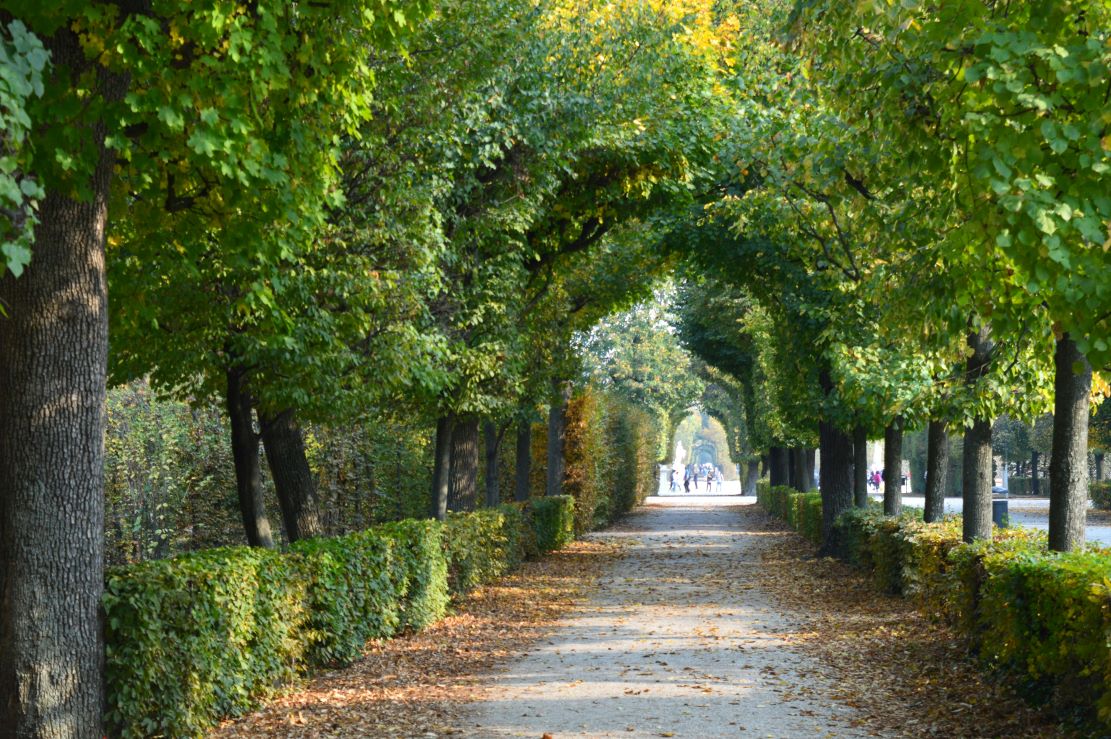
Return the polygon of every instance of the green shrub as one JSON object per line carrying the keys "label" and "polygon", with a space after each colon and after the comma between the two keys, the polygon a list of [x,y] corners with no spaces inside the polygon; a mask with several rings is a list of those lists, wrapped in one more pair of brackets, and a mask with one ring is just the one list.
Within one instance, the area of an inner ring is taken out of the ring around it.
{"label": "green shrub", "polygon": [[110,570],[104,598],[106,646],[107,720],[113,734],[124,736],[197,736],[221,717],[242,713],[310,664],[339,665],[358,657],[368,637],[387,636],[402,628],[420,629],[443,615],[447,604],[447,563],[441,540],[441,525],[434,521],[405,521],[334,539],[298,542],[289,554],[257,548],[223,548]]}
{"label": "green shrub", "polygon": [[1089,488],[1091,500],[1096,507],[1102,509],[1111,509],[1111,481],[1091,482]]}
{"label": "green shrub", "polygon": [[380,525],[375,529],[395,539],[400,556],[403,598],[399,615],[399,630],[419,630],[441,618],[446,612],[449,599],[447,575],[448,565],[443,539],[443,524],[434,520],[408,520]]}
{"label": "green shrub", "polygon": [[397,548],[397,540],[379,530],[373,529],[341,537],[304,540],[292,545],[291,550],[302,558],[301,573],[308,585],[308,605],[310,614],[306,636],[310,662],[325,665],[345,665],[360,656],[367,639],[392,636],[399,626],[406,585],[406,567]]}
{"label": "green shrub", "polygon": [[833,531],[835,550],[839,556],[853,566],[870,572],[874,566],[870,544],[871,539],[879,522],[883,520],[882,511],[873,506],[868,508],[854,508],[844,513],[834,522]]}
{"label": "green shrub", "polygon": [[360,656],[367,640],[425,627],[445,615],[450,594],[459,594],[508,572],[529,552],[558,548],[573,539],[574,511],[571,497],[560,496],[451,516],[447,522],[404,520],[341,537],[296,542],[288,552],[244,547],[218,549],[109,570],[104,600],[108,705],[107,720],[112,736],[198,736],[224,716],[240,714],[311,665],[343,665]]}
{"label": "green shrub", "polygon": [[1090,711],[1093,706],[1100,717],[1111,726],[1111,650],[1107,641],[1111,622],[1111,559],[1104,553],[1084,552],[1049,556],[1035,549],[1025,549],[997,562],[983,583],[978,615],[981,637],[981,655],[988,663],[1032,684],[1059,709],[1066,707]]}
{"label": "green shrub", "polygon": [[523,532],[524,518],[521,508],[505,505],[497,508],[480,510],[473,513],[453,513],[449,515],[445,532],[445,545],[449,562],[448,577],[449,590],[452,595],[463,595],[478,586],[492,581],[518,566],[523,558]]}
{"label": "green shrub", "polygon": [[823,520],[821,494],[816,491],[804,494],[798,495],[796,499],[797,511],[797,531],[817,546],[822,543],[822,532]]}
{"label": "green shrub", "polygon": [[529,501],[529,515],[535,535],[537,549],[541,554],[563,547],[574,539],[574,502],[572,497],[560,495],[535,498]]}
{"label": "green shrub", "polygon": [[295,561],[275,551],[242,547],[213,549],[201,553],[110,570],[104,598],[106,647],[107,721],[113,736],[197,736],[222,716],[241,714],[278,684],[293,677],[301,667],[305,643],[301,636],[307,622],[307,588]]}

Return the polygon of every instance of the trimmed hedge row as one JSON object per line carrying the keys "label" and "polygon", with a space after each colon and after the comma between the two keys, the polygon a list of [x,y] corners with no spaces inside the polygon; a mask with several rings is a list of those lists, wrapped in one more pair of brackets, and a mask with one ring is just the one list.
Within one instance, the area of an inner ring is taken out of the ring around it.
{"label": "trimmed hedge row", "polygon": [[221,548],[109,570],[104,597],[108,723],[112,736],[198,736],[222,717],[244,713],[280,686],[312,666],[347,665],[360,655],[367,641],[425,627],[445,615],[450,598],[507,573],[525,559],[561,546],[572,540],[573,500],[567,495],[450,516],[448,522],[405,520],[340,537],[296,542],[287,553],[248,547]]}
{"label": "trimmed hedge row", "polygon": [[[834,531],[836,549],[847,562],[870,573],[878,589],[916,599],[925,613],[952,624],[990,668],[1006,676],[1019,691],[1036,701],[1049,702],[1065,718],[1100,722],[1106,730],[1111,726],[1111,552],[1093,547],[1073,554],[1048,553],[1045,532],[1021,528],[995,529],[993,540],[963,544],[960,516],[931,525],[920,521],[920,512],[909,511],[897,518],[884,517],[878,508],[854,509],[838,518]],[[769,489],[764,496],[781,509],[784,505]]]}
{"label": "trimmed hedge row", "polygon": [[821,544],[822,528],[821,494],[815,491],[801,493],[789,486],[779,486],[773,487],[765,481],[757,483],[757,501],[771,515],[784,519],[789,525],[815,544]]}
{"label": "trimmed hedge row", "polygon": [[1095,507],[1102,509],[1111,509],[1111,481],[1091,482],[1089,488],[1091,498]]}

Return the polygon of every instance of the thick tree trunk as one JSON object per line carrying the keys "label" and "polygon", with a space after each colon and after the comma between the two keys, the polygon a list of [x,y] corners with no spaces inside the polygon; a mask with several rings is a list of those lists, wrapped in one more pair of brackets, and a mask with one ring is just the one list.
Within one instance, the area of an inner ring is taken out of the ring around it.
{"label": "thick tree trunk", "polygon": [[[89,184],[93,198],[79,203],[66,197],[63,190],[51,190],[41,205],[32,262],[19,279],[0,273],[0,407],[0,735],[52,739],[102,736],[103,658],[100,611],[104,577],[104,487],[105,380],[108,346],[107,296],[104,245],[109,185],[113,156],[103,152],[104,129],[100,124],[79,134],[101,156]],[[57,72],[87,64],[76,36],[65,26],[47,43]],[[123,81],[102,77],[105,93],[122,93]]]}
{"label": "thick tree trunk", "polygon": [[[967,543],[977,539],[990,539],[992,535],[992,451],[991,447],[992,429],[992,419],[976,419],[971,427],[966,428],[963,445],[962,489],[963,493],[963,538]],[[978,332],[969,334],[967,342],[972,351],[967,361],[965,380],[966,385],[975,385],[989,370],[993,348],[988,327],[984,326]]]}
{"label": "thick tree trunk", "polygon": [[757,482],[759,478],[759,469],[760,463],[757,459],[747,463],[746,470],[746,475],[743,487],[743,495],[748,496],[755,496]]}
{"label": "thick tree trunk", "polygon": [[978,419],[964,434],[962,483],[963,493],[963,538],[967,543],[977,539],[990,539],[992,535],[992,492],[991,420]]}
{"label": "thick tree trunk", "polygon": [[903,420],[900,416],[896,416],[885,429],[884,464],[883,478],[884,482],[884,515],[889,516],[898,516],[901,510],[902,447],[903,435]]}
{"label": "thick tree trunk", "polygon": [[558,495],[562,493],[565,474],[565,460],[564,453],[566,429],[566,409],[571,396],[571,384],[554,378],[552,384],[552,400],[549,413],[547,448],[547,467],[546,496]]}
{"label": "thick tree trunk", "polygon": [[944,516],[944,505],[949,459],[949,439],[945,421],[939,420],[931,420],[928,427],[926,483],[924,520],[928,523],[940,521]]}
{"label": "thick tree trunk", "polygon": [[1050,470],[1049,548],[1054,551],[1071,551],[1084,544],[1088,496],[1088,438],[1089,400],[1092,378],[1091,366],[1069,335],[1065,334],[1056,342],[1055,361],[1055,401]]}
{"label": "thick tree trunk", "polygon": [[448,506],[451,511],[471,511],[476,507],[477,497],[477,482],[479,462],[478,431],[479,422],[477,418],[468,416],[456,420],[452,433],[450,469],[451,473],[451,481]]}
{"label": "thick tree trunk", "polygon": [[770,485],[774,487],[788,485],[789,481],[789,470],[790,468],[787,449],[783,447],[770,447],[769,452],[770,472],[769,476],[770,480]]}
{"label": "thick tree trunk", "polygon": [[235,367],[227,371],[227,408],[229,419],[231,445],[236,477],[238,500],[247,542],[249,546],[270,547],[274,545],[262,494],[261,471],[259,456],[259,435],[254,431],[252,402],[248,393],[242,368]]}
{"label": "thick tree trunk", "polygon": [[854,505],[859,508],[867,508],[869,501],[868,490],[867,447],[867,432],[864,426],[859,425],[854,428],[853,437],[853,489]]}
{"label": "thick tree trunk", "polygon": [[287,540],[291,543],[301,539],[321,536],[325,533],[317,493],[317,481],[308,464],[302,431],[296,421],[294,412],[290,410],[270,417],[259,414],[264,449],[280,507]]}
{"label": "thick tree trunk", "polygon": [[485,461],[485,506],[494,508],[500,504],[500,495],[498,482],[498,450],[500,442],[500,437],[495,423],[491,421],[484,421],[483,426]]}
{"label": "thick tree trunk", "polygon": [[514,499],[519,502],[527,501],[530,497],[531,455],[531,421],[520,421],[517,428],[516,441],[515,468],[515,480]]}
{"label": "thick tree trunk", "polygon": [[1032,495],[1040,495],[1040,488],[1039,469],[1040,455],[1037,450],[1031,450],[1030,469],[1030,491]]}
{"label": "thick tree trunk", "polygon": [[853,478],[853,462],[854,454],[852,437],[831,423],[822,421],[819,426],[821,456],[820,483],[823,511],[823,551],[830,553],[829,548],[833,543],[832,538],[833,524],[840,515],[854,506]]}
{"label": "thick tree trunk", "polygon": [[801,492],[807,492],[811,487],[807,479],[806,449],[799,447],[791,449],[790,456],[791,467],[790,482],[792,487]]}
{"label": "thick tree trunk", "polygon": [[454,423],[453,415],[446,414],[437,420],[435,439],[431,500],[431,516],[438,520],[445,520],[447,516],[449,496],[451,485],[452,434]]}

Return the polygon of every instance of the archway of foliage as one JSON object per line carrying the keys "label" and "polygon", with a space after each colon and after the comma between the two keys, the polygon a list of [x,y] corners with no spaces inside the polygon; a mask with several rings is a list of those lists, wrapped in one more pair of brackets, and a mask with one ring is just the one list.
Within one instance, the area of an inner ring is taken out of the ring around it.
{"label": "archway of foliage", "polygon": [[[839,515],[865,502],[863,447],[883,435],[895,470],[904,433],[926,429],[926,519],[941,516],[951,438],[960,438],[965,540],[989,539],[993,420],[1004,416],[1030,424],[1053,408],[1052,429],[1031,442],[1005,422],[995,427],[1009,449],[1049,455],[1051,547],[1067,551],[1083,543],[1090,399],[1109,390],[1099,375],[1111,362],[1107,100],[1111,22],[1107,2],[792,2],[788,0],[447,0],[91,3],[1,1],[0,39],[6,71],[0,91],[0,585],[0,695],[0,725],[30,736],[62,722],[84,736],[102,736],[102,637],[97,627],[106,561],[134,561],[241,539],[263,549],[409,516],[434,516],[569,490],[579,499],[578,530],[610,521],[655,487],[655,464],[669,458],[676,429],[693,404],[718,420],[750,491],[762,462],[772,483],[809,488],[818,446],[825,545]],[[900,513],[899,485],[887,481],[884,511]]]}

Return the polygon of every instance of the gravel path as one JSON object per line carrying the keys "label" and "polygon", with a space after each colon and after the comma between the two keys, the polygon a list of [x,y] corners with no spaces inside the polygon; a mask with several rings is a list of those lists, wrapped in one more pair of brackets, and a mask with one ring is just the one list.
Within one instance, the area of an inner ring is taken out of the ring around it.
{"label": "gravel path", "polygon": [[791,613],[782,613],[757,586],[753,570],[771,540],[754,515],[735,498],[654,498],[618,528],[601,535],[626,540],[628,551],[602,578],[590,602],[567,617],[555,636],[491,677],[489,687],[462,723],[468,736],[581,737],[862,737],[868,734],[852,728],[853,710],[828,699],[829,686],[819,675],[813,660],[790,648],[799,628]]}

